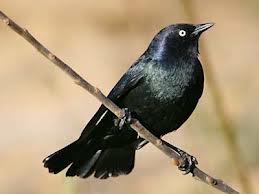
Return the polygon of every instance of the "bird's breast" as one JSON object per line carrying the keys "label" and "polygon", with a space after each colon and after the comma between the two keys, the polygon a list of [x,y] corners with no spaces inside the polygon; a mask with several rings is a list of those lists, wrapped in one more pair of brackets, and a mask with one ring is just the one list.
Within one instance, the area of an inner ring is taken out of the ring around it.
{"label": "bird's breast", "polygon": [[156,100],[161,101],[176,101],[180,98],[182,98],[185,94],[187,92],[195,85],[196,81],[195,82],[197,76],[193,67],[192,66],[188,67],[175,66],[171,67],[167,67],[149,67],[146,79],[145,80],[145,84],[150,93],[150,95],[154,97]]}
{"label": "bird's breast", "polygon": [[[148,127],[155,129],[154,133],[161,135],[178,128],[190,115],[194,109],[202,93],[203,87],[203,73],[201,67],[180,67],[161,68],[157,66],[153,67],[151,66],[145,70],[145,76],[137,86],[127,94],[123,102],[124,106],[137,113],[139,119]],[[161,128],[165,131],[160,131]]]}

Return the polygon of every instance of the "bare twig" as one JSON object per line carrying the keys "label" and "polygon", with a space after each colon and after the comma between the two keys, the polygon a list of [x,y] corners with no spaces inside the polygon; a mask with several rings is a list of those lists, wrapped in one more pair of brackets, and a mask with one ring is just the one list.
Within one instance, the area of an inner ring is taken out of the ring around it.
{"label": "bare twig", "polygon": [[[109,99],[97,88],[93,86],[85,80],[78,74],[60,59],[53,54],[31,35],[26,29],[22,28],[18,25],[2,12],[0,10],[0,19],[13,30],[23,37],[25,39],[43,55],[47,58],[54,64],[56,65],[74,80],[78,85],[82,87],[94,96],[107,108],[112,112],[119,118],[123,118],[125,112],[116,105]],[[160,139],[156,137],[145,128],[137,119],[133,119],[131,125],[131,126],[139,135],[147,140],[153,144],[165,154],[172,159],[174,164],[178,166],[181,165],[182,161],[178,153],[173,150],[168,146]],[[195,166],[193,170],[193,176],[199,180],[225,193],[233,194],[237,194],[239,193],[221,180],[220,179],[216,179],[209,175],[204,172]]]}

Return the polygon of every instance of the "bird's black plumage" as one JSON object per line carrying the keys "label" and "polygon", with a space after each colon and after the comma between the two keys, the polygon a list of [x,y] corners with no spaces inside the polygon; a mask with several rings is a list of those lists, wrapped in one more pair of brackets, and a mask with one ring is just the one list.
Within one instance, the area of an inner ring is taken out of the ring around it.
{"label": "bird's black plumage", "polygon": [[[148,129],[155,135],[159,137],[177,129],[187,120],[195,108],[202,94],[204,78],[202,67],[198,58],[198,40],[201,33],[211,27],[211,23],[197,25],[187,24],[179,24],[171,25],[161,30],[154,38],[145,52],[128,70],[122,77],[111,91],[108,97],[119,106],[128,108],[132,114]],[[141,147],[146,143],[145,140],[138,137],[137,133],[126,124],[121,128],[115,124],[117,119],[115,115],[108,110],[102,105],[86,126],[78,140],[49,156],[44,161],[44,166],[48,168],[50,172],[57,173],[70,165],[66,175],[69,176],[79,176],[84,178],[88,177],[94,173],[95,177],[103,179],[130,173],[134,166],[135,154],[135,150]]]}

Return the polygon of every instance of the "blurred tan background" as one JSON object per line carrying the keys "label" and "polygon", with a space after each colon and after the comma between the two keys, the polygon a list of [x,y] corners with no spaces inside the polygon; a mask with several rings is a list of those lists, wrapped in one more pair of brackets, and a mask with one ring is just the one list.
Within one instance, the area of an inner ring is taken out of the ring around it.
{"label": "blurred tan background", "polygon": [[[150,144],[137,153],[135,170],[129,175],[103,181],[92,178],[85,180],[77,178],[64,178],[64,172],[56,176],[49,174],[42,164],[43,158],[77,138],[83,128],[100,104],[97,100],[75,84],[62,72],[38,53],[32,46],[0,22],[0,127],[1,131],[0,150],[0,194],[10,194],[128,194],[134,193],[147,194],[169,194],[176,193],[187,194],[220,193],[210,187],[188,176],[183,176],[165,155]],[[35,37],[93,84],[97,86],[106,94],[127,69],[144,51],[155,34],[163,27],[173,23],[189,22],[180,0],[108,0],[104,1],[84,0],[36,0],[0,0],[0,9],[21,25],[27,28]],[[202,36],[202,40],[206,44],[208,56],[224,99],[224,107],[233,122],[237,136],[237,141],[248,167],[246,172],[251,179],[254,191],[259,179],[258,129],[259,125],[258,117],[259,113],[259,46],[258,42],[259,28],[259,1],[223,0],[216,1],[196,0],[193,4],[199,23],[213,21],[217,24]],[[207,84],[199,104],[191,118],[176,132],[166,136],[166,139],[197,157],[201,168],[212,175],[223,179],[240,191],[241,186],[229,157],[229,153],[224,138],[220,132],[219,120],[216,114],[210,90]]]}

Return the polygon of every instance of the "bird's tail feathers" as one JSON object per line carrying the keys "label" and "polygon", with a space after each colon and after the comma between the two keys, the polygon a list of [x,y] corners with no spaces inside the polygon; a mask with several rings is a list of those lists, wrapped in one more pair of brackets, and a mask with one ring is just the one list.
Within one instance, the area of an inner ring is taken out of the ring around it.
{"label": "bird's tail feathers", "polygon": [[104,179],[111,177],[116,177],[120,175],[126,175],[130,173],[133,169],[134,168],[135,156],[135,147],[131,146],[124,146],[126,147],[116,148],[112,148],[104,150],[102,152],[95,166],[95,172],[94,176],[97,178]]}
{"label": "bird's tail feathers", "polygon": [[69,165],[71,164],[74,158],[75,153],[78,151],[79,147],[79,145],[77,141],[76,141],[72,143],[58,151],[50,155],[43,160],[44,166],[44,167],[48,168],[49,172],[52,173],[56,174],[63,170],[64,169]]}
{"label": "bird's tail feathers", "polygon": [[64,169],[71,164],[66,173],[66,176],[78,176],[82,178],[86,178],[92,175],[94,173],[95,178],[105,179],[111,177],[116,177],[123,174],[129,174],[134,167],[135,155],[135,147],[131,145],[119,148],[98,149],[98,143],[90,143],[84,146],[78,142],[80,141],[76,141],[71,144],[45,158],[43,162],[45,167],[49,169],[49,172],[56,174]]}

